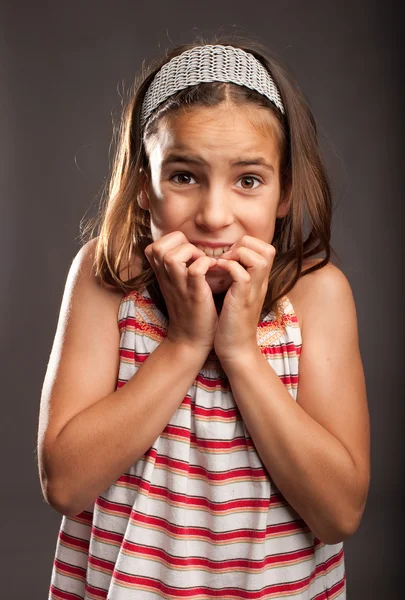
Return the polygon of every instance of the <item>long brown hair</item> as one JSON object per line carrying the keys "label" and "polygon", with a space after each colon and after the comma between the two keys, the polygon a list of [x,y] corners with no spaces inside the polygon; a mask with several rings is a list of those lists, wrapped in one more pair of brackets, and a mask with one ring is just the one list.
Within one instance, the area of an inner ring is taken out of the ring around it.
{"label": "long brown hair", "polygon": [[[277,319],[280,315],[278,301],[292,289],[299,277],[322,268],[330,261],[332,205],[330,184],[318,144],[316,123],[306,100],[298,85],[276,57],[262,44],[245,37],[220,35],[208,40],[198,37],[193,43],[176,46],[159,59],[143,65],[140,74],[129,91],[129,97],[123,109],[119,126],[111,175],[105,187],[99,214],[85,225],[82,234],[83,242],[97,236],[95,259],[96,272],[105,283],[119,288],[125,293],[147,287],[152,290],[160,305],[166,307],[155,274],[144,254],[144,248],[152,242],[149,212],[138,205],[137,197],[142,188],[144,173],[150,171],[143,141],[154,132],[160,119],[185,106],[214,106],[228,99],[238,105],[252,104],[267,108],[272,112],[280,153],[280,177],[281,193],[290,192],[289,210],[285,217],[277,218],[272,243],[276,253],[269,279],[268,291],[263,306],[262,315],[274,309]],[[162,103],[148,121],[145,131],[141,131],[140,116],[144,96],[155,75],[164,64],[185,51],[206,44],[218,44],[234,46],[254,55],[270,73],[278,88],[285,110],[284,116],[267,98],[255,91],[232,83],[204,83],[181,90]],[[120,277],[136,255],[141,258],[143,267],[137,276],[126,280]],[[325,258],[303,271],[303,259],[325,252]],[[304,222],[307,218],[309,233],[304,240]]]}

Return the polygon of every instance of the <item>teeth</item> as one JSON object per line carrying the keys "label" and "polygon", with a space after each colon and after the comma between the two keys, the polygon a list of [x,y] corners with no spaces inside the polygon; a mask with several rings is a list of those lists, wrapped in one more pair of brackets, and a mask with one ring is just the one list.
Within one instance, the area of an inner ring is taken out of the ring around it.
{"label": "teeth", "polygon": [[197,245],[197,248],[201,249],[206,255],[211,257],[215,257],[219,256],[225,252],[230,248],[230,246],[226,246],[221,248],[219,246],[218,248],[204,247],[200,245]]}

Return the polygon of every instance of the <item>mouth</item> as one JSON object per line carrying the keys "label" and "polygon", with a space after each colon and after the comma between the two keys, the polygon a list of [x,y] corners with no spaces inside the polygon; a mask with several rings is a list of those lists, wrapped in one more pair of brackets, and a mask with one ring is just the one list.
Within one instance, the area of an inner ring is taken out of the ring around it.
{"label": "mouth", "polygon": [[207,256],[216,258],[221,256],[221,255],[229,250],[230,246],[228,246],[216,247],[216,248],[204,246],[197,244],[196,247],[204,252]]}

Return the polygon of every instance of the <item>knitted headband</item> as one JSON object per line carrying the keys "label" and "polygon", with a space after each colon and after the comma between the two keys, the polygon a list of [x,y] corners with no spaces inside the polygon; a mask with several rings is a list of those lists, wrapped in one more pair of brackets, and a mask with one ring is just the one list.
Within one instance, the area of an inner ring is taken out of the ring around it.
{"label": "knitted headband", "polygon": [[141,128],[143,129],[152,112],[164,101],[179,90],[204,82],[222,81],[235,83],[257,91],[269,99],[284,114],[285,112],[278,89],[269,72],[253,55],[233,46],[211,45],[205,45],[192,48],[173,58],[158,71],[150,85],[145,95],[141,111]]}

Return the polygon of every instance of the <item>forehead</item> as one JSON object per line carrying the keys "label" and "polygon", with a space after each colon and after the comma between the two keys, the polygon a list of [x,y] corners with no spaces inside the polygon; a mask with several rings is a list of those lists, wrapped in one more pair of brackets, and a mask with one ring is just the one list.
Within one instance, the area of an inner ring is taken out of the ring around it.
{"label": "forehead", "polygon": [[205,151],[218,158],[224,156],[232,157],[236,154],[260,152],[277,164],[279,156],[278,140],[276,133],[277,122],[270,110],[262,107],[248,105],[238,106],[228,103],[223,103],[214,107],[194,107],[167,115],[160,120],[157,131],[147,142],[146,148],[149,155],[153,152],[155,156],[159,155],[163,159],[171,152],[177,149]]}

